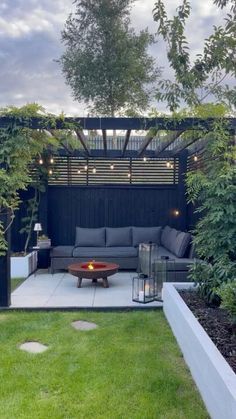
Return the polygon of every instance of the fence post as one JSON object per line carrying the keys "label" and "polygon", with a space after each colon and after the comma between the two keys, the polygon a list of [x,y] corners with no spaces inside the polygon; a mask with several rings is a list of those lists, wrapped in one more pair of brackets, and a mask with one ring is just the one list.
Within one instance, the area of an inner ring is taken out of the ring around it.
{"label": "fence post", "polygon": [[[11,293],[10,270],[10,229],[8,229],[6,233],[6,237],[8,244],[8,249],[5,255],[0,257],[0,307],[9,307],[11,303]],[[5,213],[1,215],[0,220],[2,221],[4,229],[9,225],[10,219],[9,213],[7,210]]]}

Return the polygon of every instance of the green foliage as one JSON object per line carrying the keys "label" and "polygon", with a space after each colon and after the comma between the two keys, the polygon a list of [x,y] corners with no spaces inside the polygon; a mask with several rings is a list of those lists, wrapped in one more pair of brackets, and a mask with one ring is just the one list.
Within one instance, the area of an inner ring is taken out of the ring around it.
{"label": "green foliage", "polygon": [[134,0],[93,0],[89,1],[81,0],[75,0],[76,8],[75,14],[68,17],[62,36],[62,40],[66,47],[66,51],[62,56],[60,62],[67,82],[71,88],[75,99],[80,101],[84,101],[89,105],[92,112],[103,115],[112,116],[120,112],[124,113],[129,109],[136,111],[143,111],[147,106],[151,98],[152,89],[147,87],[155,81],[158,73],[155,67],[154,59],[148,54],[147,49],[155,41],[146,28],[137,35],[130,26],[130,7]]}
{"label": "green foliage", "polygon": [[[3,212],[9,211],[12,223],[14,215],[20,204],[19,191],[26,189],[28,185],[31,185],[35,191],[36,200],[34,198],[28,202],[28,212],[27,216],[23,221],[23,231],[27,233],[25,251],[28,245],[33,223],[36,219],[38,206],[40,195],[45,189],[45,185],[48,178],[48,165],[39,166],[37,160],[41,155],[46,161],[49,156],[57,153],[60,148],[64,147],[67,151],[78,147],[78,141],[75,143],[75,136],[73,131],[74,125],[70,123],[62,135],[62,130],[47,130],[47,126],[56,126],[56,117],[52,115],[47,115],[41,106],[34,103],[28,104],[19,108],[12,106],[0,110],[0,115],[12,116],[12,121],[6,128],[0,129],[0,217]],[[20,127],[16,122],[29,122],[31,118],[43,116],[41,129],[33,130],[26,127]],[[5,253],[7,244],[5,238],[6,229],[10,226],[4,226],[0,218],[0,255]],[[30,163],[34,170],[34,177],[30,176]],[[61,115],[59,118],[63,120],[65,116]]]}
{"label": "green foliage", "polygon": [[221,299],[219,295],[216,291],[221,286],[222,282],[219,278],[212,264],[208,263],[204,263],[197,261],[190,267],[189,271],[190,275],[194,281],[198,291],[199,295],[203,298],[207,305],[213,307],[217,307],[221,304]]}
{"label": "green foliage", "polygon": [[187,175],[187,182],[188,200],[200,206],[196,211],[201,215],[194,231],[194,242],[198,256],[206,262],[205,266],[198,269],[203,269],[204,275],[199,274],[198,270],[194,269],[192,272],[192,278],[201,284],[203,293],[206,286],[206,299],[208,299],[209,291],[216,292],[218,287],[224,282],[232,281],[236,276],[236,167],[235,163],[236,153],[236,147],[232,141],[233,139],[220,119],[214,126],[213,130],[210,134],[211,140],[207,144],[204,154],[203,161],[203,167],[195,172],[189,172]]}
{"label": "green foliage", "polygon": [[[231,88],[226,84],[222,84],[227,74],[234,77],[236,73],[235,53],[236,43],[235,35],[236,31],[236,8],[232,5],[231,14],[227,15],[224,26],[214,27],[212,35],[205,41],[203,51],[191,61],[191,53],[189,43],[185,35],[185,27],[191,13],[191,5],[190,1],[182,0],[182,5],[178,7],[176,15],[171,19],[168,18],[163,0],[159,0],[155,2],[154,12],[154,19],[158,24],[158,34],[162,36],[167,45],[168,50],[167,55],[169,63],[175,74],[175,80],[160,79],[158,83],[157,98],[160,101],[167,101],[168,105],[171,110],[177,109],[183,101],[190,106],[198,104],[204,101],[206,97],[211,94],[219,101],[224,102],[233,107],[236,103],[236,91],[235,87]],[[222,8],[229,2],[226,0],[214,0],[215,5]]]}
{"label": "green foliage", "polygon": [[222,304],[221,302],[222,307],[226,309],[229,313],[232,319],[233,324],[236,325],[236,279],[233,281],[222,285],[219,290],[219,294],[222,300]]}

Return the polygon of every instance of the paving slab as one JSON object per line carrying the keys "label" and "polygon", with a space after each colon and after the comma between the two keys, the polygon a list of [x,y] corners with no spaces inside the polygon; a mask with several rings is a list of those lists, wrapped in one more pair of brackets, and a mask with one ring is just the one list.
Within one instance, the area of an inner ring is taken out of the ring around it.
{"label": "paving slab", "polygon": [[144,305],[132,301],[132,279],[136,274],[135,272],[125,271],[121,271],[108,278],[109,288],[103,288],[102,282],[94,283],[90,280],[83,280],[81,288],[77,288],[77,278],[71,275],[67,272],[59,272],[52,275],[45,271],[39,271],[32,275],[21,284],[11,295],[11,308],[62,308],[71,307],[82,308],[125,307],[135,307],[144,308],[153,306],[157,307],[162,305],[162,303],[156,302]]}
{"label": "paving slab", "polygon": [[40,353],[45,352],[48,348],[49,347],[36,341],[29,341],[24,343],[19,346],[20,349],[30,353]]}
{"label": "paving slab", "polygon": [[80,330],[85,331],[96,329],[98,327],[96,323],[86,321],[79,320],[77,321],[73,321],[71,324],[76,330]]}

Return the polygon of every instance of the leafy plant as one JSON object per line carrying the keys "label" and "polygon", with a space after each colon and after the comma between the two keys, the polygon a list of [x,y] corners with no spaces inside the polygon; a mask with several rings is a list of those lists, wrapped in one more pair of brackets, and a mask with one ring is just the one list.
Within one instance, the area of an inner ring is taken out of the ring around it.
{"label": "leafy plant", "polygon": [[[203,50],[193,60],[188,39],[185,34],[185,30],[187,22],[191,14],[191,2],[187,0],[182,0],[182,4],[177,8],[175,16],[171,19],[168,18],[164,2],[161,0],[155,2],[153,14],[154,18],[158,25],[157,33],[162,37],[167,47],[167,56],[170,66],[174,72],[175,80],[159,79],[158,83],[156,96],[159,101],[166,101],[170,109],[174,110],[180,107],[183,102],[190,106],[196,105],[202,102],[210,95],[215,97],[218,102],[223,102],[229,105],[235,106],[236,100],[236,91],[235,87],[231,87],[224,81],[228,75],[232,77],[236,76],[235,53],[236,42],[235,38],[236,24],[236,13],[235,2],[232,0],[231,12],[226,17],[222,26],[214,26],[212,30],[212,34],[205,40]],[[216,6],[222,9],[231,2],[225,0],[214,0]]]}
{"label": "leafy plant", "polygon": [[[32,225],[36,218],[37,210],[40,194],[43,190],[46,181],[48,176],[48,167],[44,165],[40,168],[37,161],[38,157],[58,152],[58,148],[76,148],[73,123],[66,126],[64,135],[62,135],[60,130],[52,130],[53,134],[47,130],[48,126],[56,127],[56,119],[63,120],[63,114],[57,118],[51,114],[47,115],[42,107],[34,103],[26,105],[20,108],[12,106],[0,110],[0,115],[10,117],[11,121],[7,127],[0,129],[0,215],[7,212],[10,216],[10,223],[3,223],[0,217],[0,255],[4,255],[7,248],[5,235],[14,219],[14,213],[18,208],[20,203],[19,190],[25,190],[30,184],[35,192],[34,198],[27,203],[29,205],[27,217],[23,220],[24,225],[23,228],[27,235],[25,247],[26,251],[32,229]],[[41,129],[34,130],[29,128],[31,119],[35,117],[41,118]],[[34,176],[32,176],[30,169],[30,164],[34,161]],[[19,125],[23,122],[24,126]]]}
{"label": "leafy plant", "polygon": [[233,328],[234,333],[236,333],[236,280],[233,281],[222,285],[218,291],[219,294],[222,300],[221,306],[224,308],[228,311],[230,315],[232,320]]}
{"label": "leafy plant", "polygon": [[235,279],[236,275],[236,170],[235,162],[236,148],[232,141],[232,137],[222,121],[219,120],[214,126],[205,149],[202,167],[187,174],[187,185],[188,201],[199,205],[196,212],[200,214],[200,218],[193,233],[194,237],[194,242],[198,256],[206,262],[204,265],[192,270],[191,275],[195,282],[198,282],[200,292],[209,303],[211,302],[211,296],[218,293],[217,290],[223,282],[229,282]]}

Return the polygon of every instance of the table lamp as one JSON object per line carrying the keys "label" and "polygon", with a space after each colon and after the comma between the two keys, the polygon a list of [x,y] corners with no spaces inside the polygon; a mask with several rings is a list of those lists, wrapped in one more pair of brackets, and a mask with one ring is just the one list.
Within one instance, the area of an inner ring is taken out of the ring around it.
{"label": "table lamp", "polygon": [[34,227],[34,231],[38,232],[37,233],[37,241],[36,245],[38,245],[38,240],[39,232],[42,231],[42,227],[41,223],[35,223]]}

